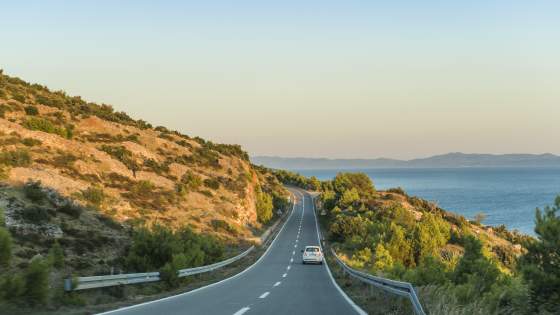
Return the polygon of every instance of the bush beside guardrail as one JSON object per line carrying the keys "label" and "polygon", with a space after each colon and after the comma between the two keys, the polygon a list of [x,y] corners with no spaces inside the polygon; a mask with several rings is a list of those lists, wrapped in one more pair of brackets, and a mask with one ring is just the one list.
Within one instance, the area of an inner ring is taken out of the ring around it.
{"label": "bush beside guardrail", "polygon": [[[153,282],[160,281],[160,272],[150,272],[148,273],[137,273],[99,276],[79,277],[65,279],[64,286],[65,291],[73,291],[122,285]],[[242,253],[234,257],[209,265],[178,270],[178,276],[183,277],[212,271],[233,263],[248,255],[256,247],[252,246]]]}
{"label": "bush beside guardrail", "polygon": [[[337,263],[342,269],[344,273],[362,282],[376,287],[386,292],[407,298],[410,300],[416,315],[426,315],[418,298],[415,290],[411,283],[392,280],[376,276],[354,269],[345,264],[336,254],[333,248],[330,248],[331,252]],[[318,236],[322,247],[325,247],[325,239],[319,225],[317,225],[318,229]],[[314,207],[314,211],[316,211],[315,203],[316,199],[312,197]]]}
{"label": "bush beside guardrail", "polygon": [[[155,282],[161,280],[159,272],[149,272],[147,273],[137,273],[109,275],[82,277],[68,278],[64,280],[64,291],[73,291],[132,284]],[[209,265],[184,269],[178,271],[178,277],[184,277],[212,271],[221,268],[241,259],[249,254],[256,247],[252,246],[242,253],[234,257]],[[261,244],[267,245],[273,237],[281,222],[285,220],[290,211],[286,211],[282,217],[265,231],[261,237]]]}
{"label": "bush beside guardrail", "polygon": [[331,252],[339,266],[341,267],[344,273],[360,281],[376,287],[390,293],[408,298],[411,301],[415,314],[420,315],[426,315],[418,298],[415,290],[411,283],[392,280],[372,275],[352,268],[348,266],[336,255],[335,251],[331,247]]}

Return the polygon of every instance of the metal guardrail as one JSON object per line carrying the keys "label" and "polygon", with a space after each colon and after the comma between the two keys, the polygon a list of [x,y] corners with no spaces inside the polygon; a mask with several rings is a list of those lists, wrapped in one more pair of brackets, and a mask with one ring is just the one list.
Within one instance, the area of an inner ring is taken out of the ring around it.
{"label": "metal guardrail", "polygon": [[178,276],[183,277],[203,273],[215,270],[230,264],[248,255],[256,247],[252,246],[242,253],[234,257],[227,259],[226,260],[209,265],[198,267],[183,269],[178,271]]}
{"label": "metal guardrail", "polygon": [[[81,277],[65,279],[64,284],[65,291],[72,291],[106,287],[122,285],[153,282],[160,281],[160,272],[150,272],[148,273],[140,273],[124,274],[99,276]],[[178,277],[183,277],[208,272],[218,269],[241,259],[249,254],[256,247],[252,246],[242,253],[234,257],[210,265],[178,270]]]}
{"label": "metal guardrail", "polygon": [[411,283],[392,280],[372,275],[352,268],[348,266],[336,255],[335,251],[331,247],[331,252],[339,266],[342,268],[345,273],[358,280],[376,287],[393,294],[408,298],[411,301],[415,314],[420,315],[426,315],[418,298],[415,290]]}
{"label": "metal guardrail", "polygon": [[[70,278],[64,279],[64,291],[72,291],[123,285],[161,281],[159,272],[150,272],[146,273],[139,273],[108,275]],[[234,257],[209,265],[185,269],[179,270],[178,274],[179,278],[212,271],[230,264],[246,256],[256,248],[252,246],[242,253]],[[270,227],[265,231],[261,237],[261,241],[265,246],[271,240],[279,225],[287,216],[290,211],[286,211],[282,218],[278,220]]]}

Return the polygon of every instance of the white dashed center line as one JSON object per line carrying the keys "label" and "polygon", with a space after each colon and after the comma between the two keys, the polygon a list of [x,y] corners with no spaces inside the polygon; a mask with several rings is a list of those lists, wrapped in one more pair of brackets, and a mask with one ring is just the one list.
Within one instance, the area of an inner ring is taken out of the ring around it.
{"label": "white dashed center line", "polygon": [[288,267],[287,265],[287,270],[290,270],[291,268],[290,264]]}
{"label": "white dashed center line", "polygon": [[266,292],[264,293],[260,296],[258,297],[261,299],[263,299],[267,297],[270,293],[271,292]]}
{"label": "white dashed center line", "polygon": [[282,283],[279,281],[277,282],[273,285],[275,287],[280,285]]}
{"label": "white dashed center line", "polygon": [[241,315],[248,311],[249,309],[250,311],[250,307],[244,307],[242,308],[232,315]]}
{"label": "white dashed center line", "polygon": [[290,260],[291,264],[293,262],[293,258],[291,258]]}
{"label": "white dashed center line", "polygon": [[282,276],[284,279],[287,275],[287,273],[284,273]]}

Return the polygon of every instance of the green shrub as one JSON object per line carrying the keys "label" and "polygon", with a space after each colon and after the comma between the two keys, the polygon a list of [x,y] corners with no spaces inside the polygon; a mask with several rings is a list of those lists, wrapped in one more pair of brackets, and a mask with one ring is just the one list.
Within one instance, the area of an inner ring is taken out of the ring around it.
{"label": "green shrub", "polygon": [[29,138],[25,138],[20,142],[25,145],[31,147],[35,146],[36,145],[41,145],[42,143],[43,142],[37,139]]}
{"label": "green shrub", "polygon": [[54,167],[61,168],[72,168],[73,163],[79,159],[71,153],[64,153],[54,157],[54,158],[52,162]]}
{"label": "green shrub", "polygon": [[53,301],[56,307],[57,306],[77,306],[82,307],[86,305],[87,305],[86,300],[77,292],[66,292],[61,288],[60,288],[54,292]]}
{"label": "green shrub", "polygon": [[401,226],[407,229],[413,229],[417,222],[414,215],[410,210],[406,209],[400,204],[396,204],[387,210],[389,211],[388,218],[392,219],[392,221]]}
{"label": "green shrub", "polygon": [[3,279],[0,279],[0,298],[9,301],[16,301],[24,295],[25,291],[25,280],[21,275],[12,273],[5,273]]}
{"label": "green shrub", "polygon": [[[184,156],[184,164],[194,164],[207,167],[220,168],[219,159],[219,154],[215,151],[212,150],[207,147],[200,147],[194,150],[192,156]],[[179,160],[178,163],[182,163]]]}
{"label": "green shrub", "polygon": [[71,128],[68,128],[57,126],[50,121],[46,119],[37,117],[32,117],[23,122],[23,126],[27,128],[27,129],[40,131],[48,133],[55,134],[68,139],[72,138],[72,133]]}
{"label": "green shrub", "polygon": [[215,190],[219,189],[220,185],[219,181],[213,178],[207,178],[203,180],[205,186],[214,190]]}
{"label": "green shrub", "polygon": [[12,95],[12,99],[16,100],[22,103],[23,103],[27,100],[26,99],[25,95],[20,94],[16,92],[13,92]]}
{"label": "green shrub", "polygon": [[189,170],[182,176],[180,182],[176,184],[176,189],[179,194],[183,195],[190,191],[196,190],[197,189],[201,186],[202,182],[202,181],[201,177]]}
{"label": "green shrub", "polygon": [[169,166],[165,163],[158,163],[156,160],[152,159],[147,159],[145,160],[144,161],[144,167],[145,167],[159,175],[169,172]]}
{"label": "green shrub", "polygon": [[2,227],[0,227],[0,266],[5,266],[3,267],[9,266],[12,256],[12,241],[11,236],[8,230]]}
{"label": "green shrub", "polygon": [[353,189],[348,189],[343,192],[341,197],[339,201],[339,206],[344,209],[345,209],[351,206],[355,206],[360,200],[360,197],[358,192],[356,188],[351,188]]}
{"label": "green shrub", "polygon": [[75,218],[79,218],[83,210],[82,206],[77,205],[72,202],[68,202],[63,205],[57,209],[59,211]]}
{"label": "green shrub", "polygon": [[355,216],[337,215],[333,221],[330,226],[330,233],[333,240],[339,241],[343,241],[357,237],[363,238],[367,232],[369,223],[368,220],[360,216]]}
{"label": "green shrub", "polygon": [[415,266],[415,263],[412,246],[412,242],[406,237],[404,228],[392,222],[391,221],[390,228],[390,240],[387,245],[387,249],[390,253],[393,259],[398,262],[402,263],[405,267],[411,267]]}
{"label": "green shrub", "polygon": [[[200,235],[195,233],[189,228],[185,227],[174,232],[168,228],[156,224],[150,229],[142,227],[135,230],[133,236],[133,242],[125,260],[125,264],[130,270],[142,272],[147,271],[160,270],[168,264],[167,270],[178,267],[183,268],[199,266],[215,262],[223,256],[223,245],[217,240],[209,236]],[[180,265],[177,260],[173,266],[172,262],[174,257],[180,257]]]}
{"label": "green shrub", "polygon": [[1,206],[0,209],[0,227],[4,227],[5,225],[5,215],[4,210]]}
{"label": "green shrub", "polygon": [[560,311],[560,270],[559,266],[560,260],[560,216],[557,215],[560,210],[560,195],[555,200],[554,206],[547,206],[543,211],[536,209],[536,221],[535,232],[537,236],[537,240],[530,241],[526,244],[527,252],[520,260],[520,269],[528,283],[531,294],[531,305],[534,311],[539,310],[558,314]]}
{"label": "green shrub", "polygon": [[37,224],[44,223],[50,221],[50,216],[49,211],[47,208],[33,205],[25,208],[22,211],[22,217],[27,221]]}
{"label": "green shrub", "polygon": [[141,180],[134,184],[131,188],[131,193],[135,196],[140,197],[145,196],[149,196],[153,194],[155,189],[155,185],[151,182],[146,180]]}
{"label": "green shrub", "polygon": [[273,215],[273,207],[272,198],[270,194],[263,192],[259,190],[257,193],[256,207],[257,215],[257,219],[262,223],[266,223],[270,221]]}
{"label": "green shrub", "polygon": [[317,190],[321,187],[314,187],[316,183],[314,183],[308,178],[297,173],[292,172],[283,170],[266,170],[273,173],[277,177],[279,181],[285,184],[296,186],[304,189]]}
{"label": "green shrub", "polygon": [[494,284],[493,283],[491,290],[483,298],[483,303],[487,308],[489,314],[532,314],[530,310],[529,299],[529,290],[526,284],[520,276],[506,276],[501,279]]}
{"label": "green shrub", "polygon": [[26,167],[30,165],[32,161],[30,153],[26,150],[22,149],[18,149],[13,151],[1,152],[0,155],[0,164],[2,164],[14,167]]}
{"label": "green shrub", "polygon": [[273,192],[272,195],[273,208],[276,209],[278,209],[282,211],[288,210],[290,203],[286,197],[275,192]]}
{"label": "green shrub", "polygon": [[179,140],[175,142],[177,143],[177,144],[184,147],[191,148],[192,148],[192,145],[188,142],[185,140]]}
{"label": "green shrub", "polygon": [[136,170],[138,167],[134,161],[132,152],[128,150],[123,146],[118,146],[102,145],[100,149],[121,162],[128,168],[131,170]]}
{"label": "green shrub", "polygon": [[26,197],[30,200],[34,202],[40,203],[47,199],[47,195],[43,189],[40,181],[29,181],[24,185],[23,190]]}
{"label": "green shrub", "polygon": [[376,246],[376,248],[374,256],[374,263],[373,267],[375,271],[376,270],[382,271],[391,269],[393,267],[394,261],[388,250],[380,243]]}
{"label": "green shrub", "polygon": [[176,254],[172,255],[172,259],[170,262],[166,263],[164,267],[160,271],[160,276],[162,281],[170,288],[175,288],[179,286],[180,280],[178,273],[179,270],[187,267],[189,263],[187,258],[185,254],[179,253],[181,254]]}
{"label": "green shrub", "polygon": [[58,241],[55,241],[55,242],[49,251],[49,256],[48,254],[50,264],[54,267],[57,268],[62,268],[64,265],[64,252]]}
{"label": "green shrub", "polygon": [[235,235],[234,236],[238,234],[238,232],[235,228],[235,227],[226,222],[226,221],[218,219],[214,219],[210,222],[212,226],[215,231],[219,231],[222,230],[227,232],[231,235]]}
{"label": "green shrub", "polygon": [[31,116],[35,116],[39,114],[37,107],[30,105],[24,108],[26,114]]}
{"label": "green shrub", "polygon": [[376,191],[371,180],[367,174],[363,173],[338,173],[333,182],[333,187],[336,192],[340,194],[347,190],[350,190],[354,188],[358,191],[361,197],[368,197],[372,195]]}
{"label": "green shrub", "polygon": [[161,133],[157,136],[160,138],[165,139],[170,141],[174,141],[175,139],[170,134],[166,133]]}
{"label": "green shrub", "polygon": [[495,264],[483,255],[482,250],[482,243],[477,239],[471,236],[465,237],[465,253],[456,266],[452,276],[454,283],[458,285],[466,285],[465,290],[471,290],[475,290],[479,294],[487,292],[500,275],[500,271]]}
{"label": "green shrub", "polygon": [[6,116],[6,112],[9,112],[10,110],[11,109],[7,106],[3,104],[1,105],[0,106],[0,118],[4,118],[5,120]]}
{"label": "green shrub", "polygon": [[5,146],[16,145],[20,143],[21,143],[21,139],[18,134],[17,136],[14,136],[6,138],[0,139],[0,146]]}
{"label": "green shrub", "polygon": [[366,268],[372,264],[373,260],[373,254],[370,248],[369,247],[365,247],[365,248],[358,250],[352,255],[351,262],[351,266],[354,268],[362,269]]}
{"label": "green shrub", "polygon": [[25,271],[24,277],[25,281],[25,297],[28,303],[32,305],[41,305],[46,304],[49,291],[48,283],[49,279],[49,264],[42,259],[33,259],[30,264]]}
{"label": "green shrub", "polygon": [[213,196],[212,192],[211,192],[207,190],[200,190],[202,191],[198,191],[205,196],[210,198],[213,197]]}
{"label": "green shrub", "polygon": [[429,213],[424,213],[420,222],[416,226],[414,230],[414,238],[415,256],[417,262],[421,261],[424,256],[431,256],[435,257],[439,256],[440,249],[449,241],[451,232],[450,225],[440,217],[437,215]]}
{"label": "green shrub", "polygon": [[419,286],[428,285],[433,285],[435,284],[440,285],[444,284],[449,281],[448,274],[445,264],[439,259],[431,256],[425,256],[418,267],[413,271],[411,279],[406,279]]}
{"label": "green shrub", "polygon": [[93,186],[91,186],[81,192],[81,194],[84,200],[85,200],[93,205],[98,206],[102,204],[106,197],[102,188]]}

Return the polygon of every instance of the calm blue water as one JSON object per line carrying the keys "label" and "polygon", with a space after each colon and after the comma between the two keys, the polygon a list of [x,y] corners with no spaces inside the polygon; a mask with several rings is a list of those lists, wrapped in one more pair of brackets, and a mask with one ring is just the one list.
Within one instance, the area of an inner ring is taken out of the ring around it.
{"label": "calm blue water", "polygon": [[[484,212],[487,216],[483,223],[490,225],[498,225],[503,224],[512,229],[516,229],[524,233],[533,235],[535,208],[553,204],[555,196],[560,194],[560,168],[449,168],[445,169],[383,169],[349,170],[353,172],[361,171],[368,174],[374,182],[376,188],[383,189],[401,186],[411,195],[415,195],[438,203],[440,207],[463,215],[470,219],[478,212]],[[322,180],[333,178],[337,172],[346,170],[300,170],[299,173],[306,176],[315,176]]]}

